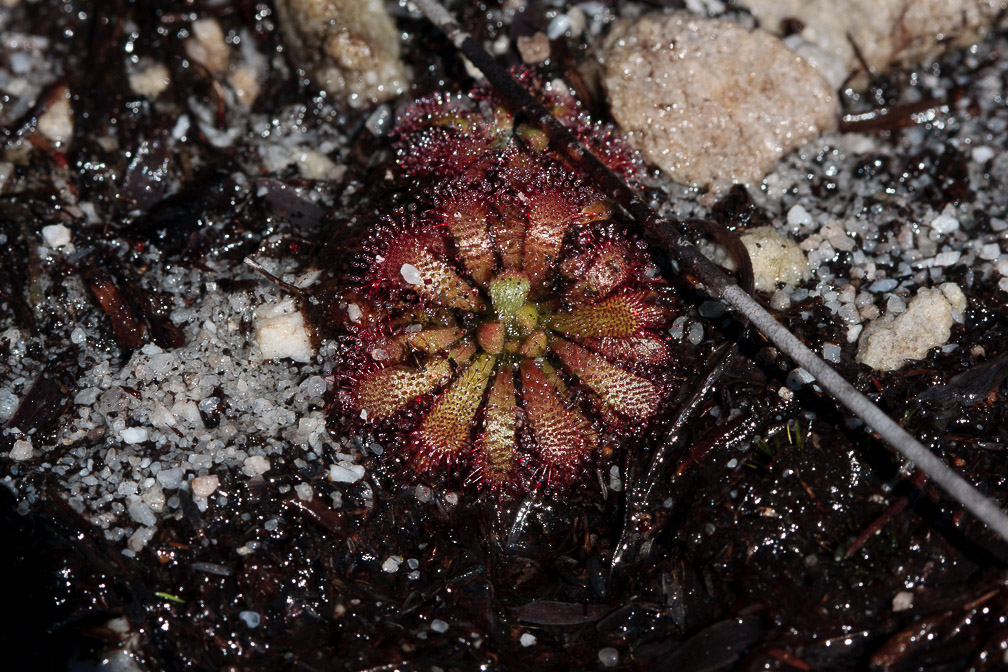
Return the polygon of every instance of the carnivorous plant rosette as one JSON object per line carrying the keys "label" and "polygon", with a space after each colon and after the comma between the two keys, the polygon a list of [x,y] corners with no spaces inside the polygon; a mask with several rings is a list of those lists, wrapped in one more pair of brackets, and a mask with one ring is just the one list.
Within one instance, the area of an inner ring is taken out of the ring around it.
{"label": "carnivorous plant rosette", "polygon": [[[667,372],[670,355],[664,332],[671,316],[668,292],[642,242],[625,236],[611,220],[605,199],[571,172],[537,132],[521,127],[484,91],[467,96],[435,97],[418,102],[400,118],[399,171],[424,193],[411,205],[387,216],[362,247],[355,286],[347,299],[355,362],[345,395],[350,415],[387,427],[417,472],[461,473],[471,482],[518,491],[574,479],[615,436],[644,426],[659,412],[673,385]],[[607,162],[626,173],[635,168],[633,156],[605,126],[591,124],[573,99],[526,76],[524,80]]]}

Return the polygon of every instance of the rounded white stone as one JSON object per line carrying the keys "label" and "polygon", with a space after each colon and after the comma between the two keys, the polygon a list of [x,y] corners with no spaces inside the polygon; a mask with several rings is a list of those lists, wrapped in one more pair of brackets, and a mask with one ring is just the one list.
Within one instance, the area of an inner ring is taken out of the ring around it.
{"label": "rounded white stone", "polygon": [[122,430],[119,434],[119,438],[124,442],[128,444],[137,444],[147,440],[148,438],[148,433],[147,429],[139,427],[129,427]]}
{"label": "rounded white stone", "polygon": [[42,235],[45,242],[49,247],[56,248],[62,247],[71,243],[71,232],[69,228],[60,224],[55,224],[46,226],[42,228]]}
{"label": "rounded white stone", "polygon": [[24,461],[32,458],[34,453],[32,443],[28,440],[21,439],[14,442],[13,446],[9,453],[10,460],[18,461]]}
{"label": "rounded white stone", "polygon": [[219,477],[215,475],[208,475],[204,476],[199,476],[193,479],[191,483],[191,488],[193,496],[197,498],[207,498],[216,491],[219,486]]}

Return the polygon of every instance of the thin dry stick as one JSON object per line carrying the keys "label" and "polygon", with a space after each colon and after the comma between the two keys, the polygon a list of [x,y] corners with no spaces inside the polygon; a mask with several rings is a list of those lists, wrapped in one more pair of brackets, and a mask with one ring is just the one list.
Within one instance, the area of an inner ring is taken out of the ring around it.
{"label": "thin dry stick", "polygon": [[886,414],[776,320],[760,305],[682,235],[671,222],[661,220],[651,207],[623,180],[589,151],[485,50],[472,36],[462,30],[451,14],[437,0],[412,0],[429,20],[450,39],[457,49],[475,65],[512,106],[545,132],[555,146],[563,149],[593,183],[612,193],[628,214],[643,224],[647,232],[667,249],[712,292],[734,307],[754,325],[763,335],[796,363],[813,375],[820,385],[877,433],[886,442],[923,471],[953,498],[1008,542],[1008,517],[993,500],[986,497]]}

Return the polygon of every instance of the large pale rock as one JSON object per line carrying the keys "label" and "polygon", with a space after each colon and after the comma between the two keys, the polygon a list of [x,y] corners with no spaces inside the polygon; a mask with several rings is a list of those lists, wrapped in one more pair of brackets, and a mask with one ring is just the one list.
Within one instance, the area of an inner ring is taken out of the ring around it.
{"label": "large pale rock", "polygon": [[778,38],[762,30],[749,31],[730,21],[699,18],[683,11],[670,14],[655,13],[615,24],[602,46],[603,82],[614,116],[646,158],[678,181],[706,186],[723,182],[757,182],[785,153],[834,126],[837,110],[832,88],[815,69],[788,49]]}
{"label": "large pale rock", "polygon": [[403,92],[409,83],[400,56],[399,36],[382,0],[276,0],[276,6],[287,45],[305,66],[316,85],[357,108],[387,100]]}
{"label": "large pale rock", "polygon": [[945,344],[949,339],[953,322],[962,320],[962,314],[967,304],[965,296],[959,287],[953,283],[945,283],[936,289],[922,288],[910,302],[905,312],[896,316],[889,314],[873,321],[861,333],[856,360],[877,370],[887,371],[900,369],[910,360],[923,359],[932,348]]}
{"label": "large pale rock", "polygon": [[781,30],[785,19],[798,19],[804,26],[800,36],[808,43],[820,49],[826,58],[833,58],[841,63],[856,85],[864,85],[868,80],[864,72],[865,64],[875,73],[912,66],[934,58],[950,46],[961,46],[975,42],[985,33],[1008,4],[1003,0],[743,0],[740,4],[748,7],[764,28],[773,31]]}

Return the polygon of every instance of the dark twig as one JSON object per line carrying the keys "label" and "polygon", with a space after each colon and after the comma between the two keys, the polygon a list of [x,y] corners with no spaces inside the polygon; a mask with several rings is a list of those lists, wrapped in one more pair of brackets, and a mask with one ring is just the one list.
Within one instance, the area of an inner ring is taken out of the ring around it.
{"label": "dark twig", "polygon": [[871,536],[882,530],[889,521],[904,511],[911,502],[911,496],[916,497],[924,487],[926,480],[926,475],[919,470],[910,481],[913,493],[907,493],[902,495],[871,523],[859,535],[846,549],[843,557],[848,558],[864,545]]}
{"label": "dark twig", "polygon": [[477,40],[463,30],[451,14],[437,0],[412,0],[426,17],[475,65],[515,111],[520,113],[546,133],[556,148],[565,152],[586,178],[615,199],[631,217],[640,222],[651,242],[663,246],[712,292],[734,307],[754,325],[763,335],[796,363],[812,374],[819,384],[878,434],[886,442],[923,471],[957,501],[1008,542],[1008,517],[993,500],[987,498],[887,415],[776,320],[747,293],[679,233],[677,223],[661,220],[651,207],[620,177],[613,172],[589,151],[484,49]]}
{"label": "dark twig", "polygon": [[297,296],[303,298],[305,294],[304,290],[283,280],[279,277],[265,269],[264,267],[250,256],[244,259],[244,263],[248,266],[268,279],[276,285]]}
{"label": "dark twig", "polygon": [[916,124],[918,115],[928,116],[948,107],[949,101],[943,98],[930,98],[925,100],[902,104],[896,104],[874,109],[861,113],[843,114],[837,129],[844,132],[873,133],[896,130]]}

